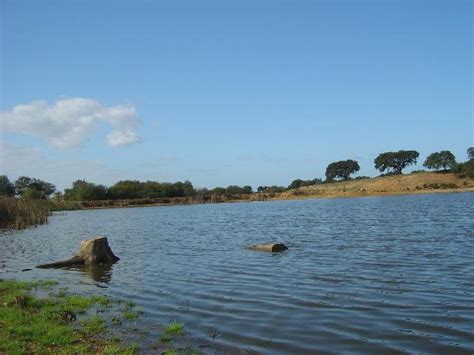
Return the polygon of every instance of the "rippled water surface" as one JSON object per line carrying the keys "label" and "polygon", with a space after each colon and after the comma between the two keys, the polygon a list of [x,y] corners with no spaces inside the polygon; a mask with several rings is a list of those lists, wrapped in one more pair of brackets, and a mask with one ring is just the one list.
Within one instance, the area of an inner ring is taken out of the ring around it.
{"label": "rippled water surface", "polygon": [[[78,292],[95,291],[117,297],[133,299],[144,311],[143,327],[153,323],[165,324],[173,320],[183,322],[189,338],[196,344],[211,344],[204,351],[216,352],[287,353],[334,352],[376,353],[394,351],[406,352],[473,353],[474,343],[474,193],[428,195],[223,204],[77,211],[54,215],[46,225],[19,232],[0,232],[0,276],[6,278],[54,278]],[[20,270],[31,268],[40,263],[65,259],[78,249],[80,241],[96,235],[108,236],[112,249],[122,259],[111,268],[88,270]],[[250,244],[280,240],[289,246],[289,251],[278,254],[249,251],[245,247]]]}

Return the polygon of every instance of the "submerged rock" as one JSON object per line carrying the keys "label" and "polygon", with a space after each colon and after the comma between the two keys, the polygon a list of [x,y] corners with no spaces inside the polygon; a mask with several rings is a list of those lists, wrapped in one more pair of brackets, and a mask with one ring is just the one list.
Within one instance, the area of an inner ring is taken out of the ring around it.
{"label": "submerged rock", "polygon": [[274,252],[280,252],[284,251],[288,249],[283,243],[271,243],[269,244],[264,244],[252,245],[248,247],[248,249],[257,251]]}
{"label": "submerged rock", "polygon": [[80,265],[112,264],[120,259],[117,256],[113,254],[106,237],[99,237],[94,239],[85,240],[81,242],[80,249],[78,253],[71,258],[67,260],[56,262],[38,265],[37,268],[57,268]]}

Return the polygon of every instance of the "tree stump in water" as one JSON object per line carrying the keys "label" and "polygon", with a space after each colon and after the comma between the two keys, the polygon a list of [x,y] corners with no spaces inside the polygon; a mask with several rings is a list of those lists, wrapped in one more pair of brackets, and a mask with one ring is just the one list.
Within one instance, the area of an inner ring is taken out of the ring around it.
{"label": "tree stump in water", "polygon": [[248,247],[248,249],[257,251],[274,252],[280,252],[284,251],[288,249],[283,243],[272,243],[270,244],[266,244],[252,245]]}
{"label": "tree stump in water", "polygon": [[110,264],[119,260],[119,258],[113,254],[106,237],[98,237],[98,238],[82,241],[79,252],[70,259],[62,261],[38,265],[37,268],[58,268],[72,266],[83,265],[106,264]]}

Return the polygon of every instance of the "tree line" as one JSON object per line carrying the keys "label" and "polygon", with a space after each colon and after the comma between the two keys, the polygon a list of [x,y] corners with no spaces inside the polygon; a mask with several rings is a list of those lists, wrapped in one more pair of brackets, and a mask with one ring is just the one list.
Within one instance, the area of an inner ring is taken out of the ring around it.
{"label": "tree line", "polygon": [[27,177],[23,176],[18,178],[14,183],[10,182],[7,176],[3,175],[0,178],[0,196],[7,196],[12,197],[16,195],[19,196],[30,199],[46,199],[52,194],[56,191],[56,187],[52,184],[39,179]]}
{"label": "tree line", "polygon": [[[474,177],[474,147],[470,147],[467,151],[468,161],[461,163],[456,162],[455,156],[449,151],[443,151],[432,153],[426,158],[423,164],[424,167],[431,170],[448,172],[451,171],[470,177]],[[402,150],[394,152],[385,152],[380,154],[375,158],[374,163],[375,168],[380,171],[383,175],[390,175],[401,174],[404,169],[411,165],[415,165],[419,156],[419,152],[412,150]],[[360,170],[358,162],[353,160],[344,160],[329,164],[326,170],[326,181],[332,181],[338,179],[345,180],[349,179],[351,175]]]}
{"label": "tree line", "polygon": [[[258,187],[257,192],[280,192],[291,189],[332,182],[349,180],[353,174],[359,171],[360,167],[358,162],[351,159],[331,162],[327,167],[325,174],[326,180],[319,179],[305,180],[298,179],[294,180],[287,188],[275,186],[270,187],[266,186],[262,186]],[[474,177],[474,147],[470,147],[467,151],[468,161],[461,163],[456,162],[455,156],[449,151],[441,151],[430,154],[424,161],[423,166],[430,170],[447,172],[451,171],[463,176]],[[412,150],[401,150],[397,151],[380,153],[374,160],[374,167],[381,172],[381,176],[402,174],[403,170],[409,166],[417,164],[417,160],[419,156],[419,152]],[[367,176],[359,176],[354,179],[361,179],[368,178]]]}
{"label": "tree line", "polygon": [[82,180],[77,180],[73,182],[71,187],[64,190],[64,193],[57,191],[54,185],[39,179],[22,176],[18,178],[15,182],[10,182],[7,176],[0,176],[0,195],[13,197],[14,196],[30,199],[45,199],[50,198],[58,200],[73,201],[111,200],[128,199],[155,198],[165,198],[201,196],[220,195],[233,195],[250,194],[254,192],[251,186],[245,186],[231,185],[227,187],[218,187],[211,189],[198,189],[194,187],[190,181],[178,182],[173,183],[150,181],[142,182],[135,180],[121,180],[109,187]]}
{"label": "tree line", "polygon": [[[195,188],[190,181],[170,183],[151,181],[142,182],[134,180],[125,180],[119,181],[109,187],[81,180],[73,181],[71,188],[65,189],[64,193],[57,191],[54,185],[39,179],[22,176],[12,183],[4,174],[0,179],[0,196],[17,196],[29,199],[48,199],[53,195],[52,199],[71,201],[111,200],[124,199],[155,198],[164,198],[221,195],[235,195],[250,194],[254,192],[251,186],[230,185],[226,187],[216,187],[212,189],[203,188],[199,189]],[[278,193],[302,187],[350,179],[352,175],[360,170],[359,162],[351,159],[331,162],[326,169],[325,180],[317,178],[310,180],[295,179],[287,187],[281,186],[259,186],[256,192],[263,193]],[[425,159],[423,166],[431,170],[446,172],[451,171],[463,176],[474,177],[474,147],[470,147],[467,151],[468,161],[460,163],[456,162],[455,156],[449,151],[434,152]],[[402,174],[403,170],[409,166],[416,164],[420,154],[414,150],[401,150],[394,152],[385,152],[378,155],[374,161],[374,167],[384,175]],[[364,176],[360,176],[355,179],[369,178]]]}

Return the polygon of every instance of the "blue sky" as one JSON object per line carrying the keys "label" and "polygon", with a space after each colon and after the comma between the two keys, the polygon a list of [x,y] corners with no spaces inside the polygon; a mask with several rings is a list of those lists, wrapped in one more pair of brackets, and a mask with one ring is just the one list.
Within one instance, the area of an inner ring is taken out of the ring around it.
{"label": "blue sky", "polygon": [[[35,176],[54,183],[62,190],[78,178],[108,185],[121,179],[172,181],[188,179],[200,187],[238,185],[288,185],[293,179],[323,177],[327,165],[334,160],[357,159],[361,166],[360,175],[376,176],[373,160],[379,152],[413,148],[420,152],[419,168],[427,153],[450,149],[459,160],[464,160],[466,149],[474,144],[473,114],[472,29],[473,6],[471,1],[452,0],[312,1],[229,0],[225,1],[50,1],[1,0],[1,77],[0,108],[2,112],[1,158],[0,173],[15,178],[21,175]],[[17,105],[26,105],[27,113],[18,113]]]}

